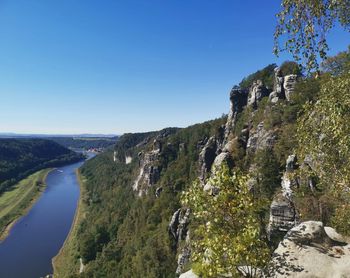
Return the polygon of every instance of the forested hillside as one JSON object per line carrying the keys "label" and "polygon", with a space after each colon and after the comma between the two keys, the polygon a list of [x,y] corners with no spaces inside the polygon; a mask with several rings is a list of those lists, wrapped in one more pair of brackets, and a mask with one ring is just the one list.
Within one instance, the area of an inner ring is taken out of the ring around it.
{"label": "forested hillside", "polygon": [[77,161],[83,159],[82,155],[76,153],[50,140],[38,139],[0,139],[0,193],[7,189],[9,187],[30,174],[42,169],[52,167],[60,166],[68,163]]}
{"label": "forested hillside", "polygon": [[[243,79],[240,87],[235,85],[230,94],[231,108],[227,117],[181,129],[166,129],[158,132],[130,134],[121,137],[113,150],[104,153],[87,162],[82,168],[84,217],[79,221],[77,236],[73,239],[75,247],[70,251],[73,258],[57,270],[58,277],[173,277],[191,269],[204,277],[217,277],[229,273],[234,277],[259,275],[263,272],[274,277],[283,277],[276,269],[287,269],[283,262],[293,250],[281,251],[280,242],[290,229],[319,229],[322,239],[326,238],[323,225],[329,225],[346,235],[350,229],[349,218],[346,213],[350,200],[347,192],[349,151],[348,147],[349,93],[349,51],[346,59],[334,57],[324,63],[324,71],[318,75],[303,76],[299,66],[293,62],[286,62],[278,68],[270,65]],[[84,266],[82,273],[78,274],[80,257]],[[314,256],[323,256],[319,249],[314,249]],[[313,220],[301,228],[298,224],[308,220]],[[346,243],[335,245],[344,251]],[[307,261],[303,260],[305,271],[309,271]],[[294,263],[292,259],[288,271],[293,271]],[[333,59],[340,61],[334,70]],[[325,244],[322,248],[331,252],[329,245]],[[309,244],[302,237],[298,242]],[[298,230],[301,237],[307,236]]]}
{"label": "forested hillside", "polygon": [[[173,277],[176,266],[176,241],[169,236],[168,225],[174,211],[180,208],[179,197],[184,188],[197,177],[198,167],[197,163],[200,150],[207,139],[218,131],[226,119],[223,118],[182,129],[167,129],[157,132],[148,133],[130,134],[121,137],[116,144],[115,163],[113,159],[113,152],[104,153],[87,162],[80,171],[86,180],[84,184],[87,193],[83,196],[86,213],[84,220],[79,227],[77,256],[83,258],[83,263],[87,265],[83,273],[83,277],[130,277],[130,272],[136,277]],[[158,149],[162,150],[156,162],[158,169],[161,173],[158,178],[150,179],[151,184],[156,181],[156,185],[146,185],[149,191],[140,198],[135,193],[133,185],[139,174],[140,157]],[[131,163],[126,164],[124,158],[125,153],[132,157]],[[62,277],[72,272],[65,273],[59,272]],[[74,265],[77,261],[69,263]]]}

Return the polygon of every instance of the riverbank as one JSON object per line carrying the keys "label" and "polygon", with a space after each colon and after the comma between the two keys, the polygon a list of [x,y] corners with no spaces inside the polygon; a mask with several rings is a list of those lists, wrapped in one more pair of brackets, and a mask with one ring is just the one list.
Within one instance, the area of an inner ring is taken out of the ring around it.
{"label": "riverbank", "polygon": [[54,272],[54,277],[67,277],[74,273],[78,273],[82,271],[81,265],[81,261],[77,252],[78,248],[78,239],[77,241],[78,233],[78,229],[79,225],[85,216],[85,209],[83,200],[85,195],[85,189],[84,185],[85,179],[77,168],[76,173],[78,182],[80,189],[80,195],[79,199],[78,204],[74,218],[70,231],[62,247],[57,255],[52,259],[52,263]]}
{"label": "riverbank", "polygon": [[17,183],[17,184],[13,186],[11,190],[3,193],[0,197],[0,241],[2,241],[10,234],[11,229],[14,225],[22,216],[26,214],[39,198],[46,187],[46,177],[53,168],[49,168],[38,171]]}

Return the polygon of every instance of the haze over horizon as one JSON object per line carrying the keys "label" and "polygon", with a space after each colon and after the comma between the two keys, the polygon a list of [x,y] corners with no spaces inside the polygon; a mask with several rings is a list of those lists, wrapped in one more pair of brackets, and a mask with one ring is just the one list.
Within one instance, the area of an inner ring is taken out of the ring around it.
{"label": "haze over horizon", "polygon": [[[271,63],[279,64],[292,58],[285,53],[278,59],[272,54],[273,36],[276,21],[274,16],[279,9],[279,2],[249,1],[202,1],[197,0],[166,2],[158,0],[148,1],[87,1],[39,1],[12,0],[0,2],[0,98],[0,132],[8,132],[38,134],[81,134],[85,133],[116,134],[157,130],[171,126],[182,127],[219,117],[229,109],[228,94],[233,85],[238,84],[243,77]],[[331,56],[345,49],[350,43],[349,34],[336,28],[328,37]]]}

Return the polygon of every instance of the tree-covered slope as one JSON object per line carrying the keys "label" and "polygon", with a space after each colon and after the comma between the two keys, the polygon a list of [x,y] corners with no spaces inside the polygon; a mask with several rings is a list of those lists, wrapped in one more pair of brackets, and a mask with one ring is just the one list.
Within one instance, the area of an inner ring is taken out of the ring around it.
{"label": "tree-covered slope", "polygon": [[44,168],[53,167],[80,160],[82,156],[50,140],[38,139],[0,139],[0,192],[7,189],[8,187],[32,173]]}
{"label": "tree-covered slope", "polygon": [[[219,127],[226,121],[222,118],[217,120],[196,125],[183,129],[166,129],[161,131],[144,134],[128,134],[120,138],[115,147],[116,157],[120,157],[120,153],[126,153],[133,158],[130,164],[121,159],[113,160],[113,153],[108,151],[86,162],[81,171],[82,175],[85,180],[83,184],[86,194],[82,196],[86,213],[84,219],[79,227],[77,256],[82,257],[85,267],[81,277],[173,277],[177,266],[176,259],[176,241],[169,235],[168,226],[173,213],[180,207],[179,197],[183,189],[191,183],[197,177],[199,153],[205,141],[212,135],[218,132]],[[158,167],[160,174],[153,187],[144,181],[139,189],[144,194],[140,198],[133,185],[139,174],[142,153],[146,156],[161,146],[161,150],[156,160],[151,162]],[[61,275],[69,275],[58,270]]]}
{"label": "tree-covered slope", "polygon": [[[249,82],[249,89],[235,86],[230,93],[231,108],[227,117],[181,129],[166,129],[158,132],[130,134],[121,137],[113,151],[106,152],[89,161],[82,167],[84,216],[80,222],[75,240],[74,258],[68,272],[57,271],[61,276],[84,277],[175,277],[191,268],[204,277],[217,277],[229,273],[240,278],[239,266],[259,267],[268,277],[278,273],[269,265],[271,255],[287,232],[306,220],[321,221],[326,225],[331,225],[347,235],[349,229],[349,218],[346,213],[349,207],[348,173],[348,159],[349,75],[342,69],[349,65],[346,60],[337,75],[328,70],[317,77],[311,76],[303,77],[296,63],[288,62],[276,69],[265,68],[243,80]],[[78,262],[81,257],[84,267],[80,276]],[[225,171],[214,171],[226,164]],[[331,174],[328,170],[331,166],[335,169]],[[332,151],[332,146],[337,146],[337,151]],[[209,265],[210,260],[218,261]],[[263,80],[254,80],[258,76]],[[325,163],[319,163],[326,158]]]}

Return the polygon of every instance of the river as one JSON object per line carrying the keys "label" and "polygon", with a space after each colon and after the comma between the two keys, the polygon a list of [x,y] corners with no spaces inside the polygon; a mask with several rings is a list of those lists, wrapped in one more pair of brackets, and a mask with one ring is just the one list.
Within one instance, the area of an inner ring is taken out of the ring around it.
{"label": "river", "polygon": [[[48,174],[46,181],[47,187],[38,200],[33,206],[27,215],[23,216],[14,226],[11,230],[9,235],[0,245],[0,278],[39,278],[53,272],[51,260],[58,253],[64,242],[70,230],[74,217],[79,197],[79,186],[75,171],[85,162],[79,162],[55,169]],[[88,155],[92,157],[93,153]]]}

